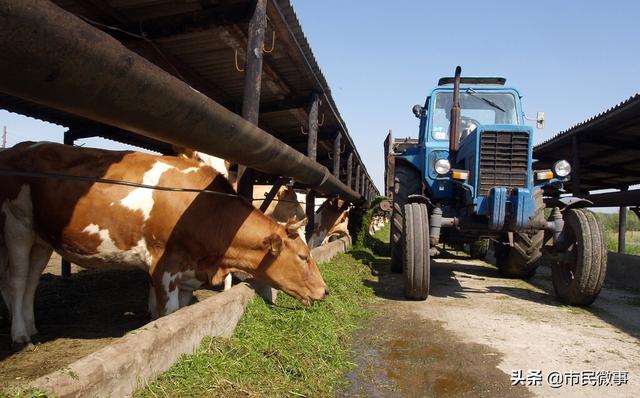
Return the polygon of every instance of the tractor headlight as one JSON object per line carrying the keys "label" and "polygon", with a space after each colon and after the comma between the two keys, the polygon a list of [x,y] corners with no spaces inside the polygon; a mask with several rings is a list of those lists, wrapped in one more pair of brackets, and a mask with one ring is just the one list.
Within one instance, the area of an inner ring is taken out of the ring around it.
{"label": "tractor headlight", "polygon": [[553,166],[553,170],[555,174],[559,177],[567,177],[571,172],[571,166],[569,162],[565,160],[558,160]]}
{"label": "tractor headlight", "polygon": [[438,175],[445,175],[449,173],[451,169],[451,165],[448,159],[439,159],[435,162],[434,166],[435,170]]}

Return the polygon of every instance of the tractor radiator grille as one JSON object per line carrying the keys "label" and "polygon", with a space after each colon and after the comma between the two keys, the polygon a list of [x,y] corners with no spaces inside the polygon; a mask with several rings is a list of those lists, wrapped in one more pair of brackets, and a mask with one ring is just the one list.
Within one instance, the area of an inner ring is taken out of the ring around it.
{"label": "tractor radiator grille", "polygon": [[502,132],[482,132],[480,139],[479,184],[478,195],[487,196],[491,187],[506,187],[509,192],[512,188],[519,187],[525,187],[528,176],[527,169],[528,147],[529,134],[526,133]]}

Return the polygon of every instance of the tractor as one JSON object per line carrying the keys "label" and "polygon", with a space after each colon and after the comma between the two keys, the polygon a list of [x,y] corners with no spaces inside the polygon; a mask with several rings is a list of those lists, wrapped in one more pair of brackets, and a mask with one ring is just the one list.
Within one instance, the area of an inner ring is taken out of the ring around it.
{"label": "tractor", "polygon": [[[553,284],[556,295],[564,303],[583,306],[591,304],[597,297],[602,287],[606,271],[607,253],[603,226],[594,213],[583,208],[589,204],[586,199],[565,196],[563,185],[570,181],[571,165],[567,160],[558,159],[550,169],[534,170],[532,156],[533,128],[525,124],[525,116],[518,91],[505,86],[506,79],[498,77],[461,77],[461,68],[457,66],[454,77],[443,77],[427,98],[424,106],[415,105],[412,112],[419,120],[419,139],[403,141],[391,158],[393,172],[391,238],[392,272],[404,273],[405,295],[408,299],[425,300],[429,293],[431,257],[440,255],[440,244],[461,245],[490,240],[495,253],[495,263],[499,273],[505,277],[527,279],[534,275],[544,251],[545,257],[551,263]],[[544,127],[544,113],[538,113],[538,127]],[[545,212],[545,201],[555,203]]]}

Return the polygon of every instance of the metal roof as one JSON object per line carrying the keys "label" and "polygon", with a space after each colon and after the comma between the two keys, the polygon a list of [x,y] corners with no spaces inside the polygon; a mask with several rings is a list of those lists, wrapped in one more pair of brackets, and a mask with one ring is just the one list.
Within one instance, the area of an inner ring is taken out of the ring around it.
{"label": "metal roof", "polygon": [[[577,172],[580,182],[580,191],[586,191],[611,188],[620,189],[640,183],[640,106],[640,93],[635,95],[617,105],[554,136],[534,148],[534,158],[539,161],[533,167],[538,168],[549,168],[556,160],[567,159],[574,164],[574,176]],[[570,182],[568,190],[574,190]]]}
{"label": "metal roof", "polygon": [[[195,1],[173,0],[53,0],[54,3],[115,37],[127,47],[236,113],[241,112],[244,83],[243,71],[247,39],[246,34],[253,2],[249,0],[211,0]],[[327,82],[320,69],[289,0],[268,0],[268,25],[266,33],[259,127],[301,152],[306,153],[306,132],[308,124],[308,108],[312,94],[320,93],[322,101],[319,111],[320,125],[318,135],[318,162],[332,169],[333,159],[333,140],[337,132],[341,130],[343,149],[353,151],[356,164],[360,163],[369,180],[373,183],[338,110]],[[0,107],[68,127],[79,136],[96,135],[166,153],[171,149],[164,143],[111,127],[0,93]],[[341,163],[341,178],[346,181],[346,160]]]}

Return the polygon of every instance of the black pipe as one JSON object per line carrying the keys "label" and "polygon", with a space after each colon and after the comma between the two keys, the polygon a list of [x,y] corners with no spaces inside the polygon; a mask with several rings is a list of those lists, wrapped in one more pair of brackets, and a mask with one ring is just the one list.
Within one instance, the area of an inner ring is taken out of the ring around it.
{"label": "black pipe", "polygon": [[363,202],[362,196],[339,181],[328,169],[285,144],[125,47],[115,39],[48,1],[34,0],[0,0],[0,91],[24,99],[159,140],[211,154],[269,174],[289,176],[326,194],[337,194],[349,201],[359,204]]}
{"label": "black pipe", "polygon": [[457,65],[455,72],[453,97],[450,118],[450,136],[449,155],[451,158],[453,163],[455,163],[455,154],[459,147],[459,137],[460,115],[460,108],[459,99],[460,89],[461,67]]}

